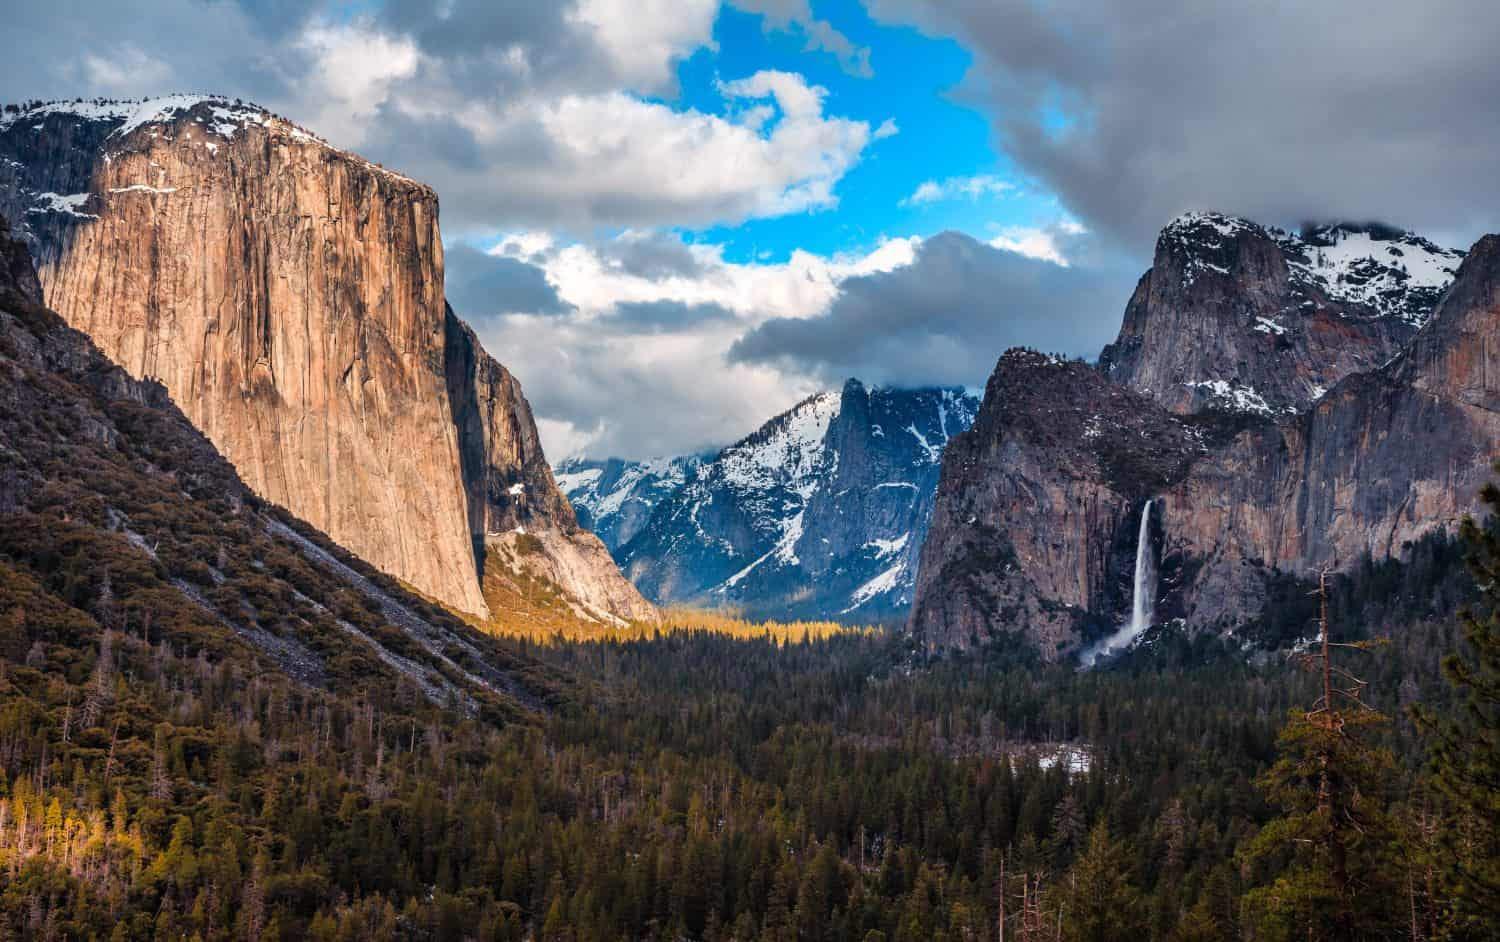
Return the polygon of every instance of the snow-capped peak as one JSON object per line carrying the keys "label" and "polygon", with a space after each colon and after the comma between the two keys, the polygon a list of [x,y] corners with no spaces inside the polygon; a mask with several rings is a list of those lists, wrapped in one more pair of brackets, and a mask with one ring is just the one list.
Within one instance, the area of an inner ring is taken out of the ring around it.
{"label": "snow-capped peak", "polygon": [[[72,116],[82,121],[116,123],[106,136],[106,148],[121,143],[139,129],[184,122],[197,126],[208,137],[231,140],[242,130],[253,125],[338,152],[384,175],[406,182],[414,182],[403,175],[338,148],[312,132],[256,104],[222,96],[202,94],[173,94],[139,99],[104,99],[55,101],[8,107],[0,115],[0,133],[33,120],[32,130],[40,130],[47,118],[57,115]],[[207,141],[203,143],[210,153],[218,153],[218,143]]]}
{"label": "snow-capped peak", "polygon": [[841,397],[838,392],[823,392],[810,397],[742,441],[725,449],[716,464],[726,483],[742,492],[778,485],[789,486],[805,497],[824,456],[824,441],[829,425],[839,412]]}
{"label": "snow-capped peak", "polygon": [[1293,279],[1315,286],[1332,299],[1369,306],[1382,315],[1395,315],[1420,327],[1439,295],[1452,281],[1465,253],[1441,247],[1415,234],[1378,225],[1335,224],[1311,228],[1298,235],[1273,232],[1286,255]]}
{"label": "snow-capped peak", "polygon": [[1229,238],[1244,232],[1260,229],[1254,222],[1243,218],[1212,211],[1193,211],[1181,214],[1170,222],[1163,230],[1162,235],[1168,237],[1190,237],[1211,230],[1219,236]]}

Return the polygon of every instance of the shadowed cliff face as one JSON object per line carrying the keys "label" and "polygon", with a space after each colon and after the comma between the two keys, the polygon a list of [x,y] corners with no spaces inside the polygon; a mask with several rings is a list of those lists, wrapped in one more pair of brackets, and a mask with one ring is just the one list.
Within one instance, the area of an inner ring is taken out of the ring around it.
{"label": "shadowed cliff face", "polygon": [[999,632],[1024,631],[1048,657],[1072,650],[1085,623],[1129,610],[1129,573],[1141,507],[1146,497],[1182,479],[1212,437],[1208,431],[1139,394],[1112,383],[1085,364],[1018,349],[1007,352],[998,362],[973,428],[953,439],[946,452],[931,525],[922,553],[910,628],[930,648],[964,647]]}
{"label": "shadowed cliff face", "polygon": [[[514,381],[445,310],[437,196],[429,188],[342,151],[260,109],[219,99],[180,97],[138,104],[63,104],[7,116],[0,128],[0,207],[36,252],[42,289],[49,304],[134,375],[158,379],[257,493],[295,512],[371,563],[458,610],[484,615],[473,534],[521,518],[571,531],[577,523],[549,477],[528,407]],[[524,502],[508,492],[514,483],[528,486]]]}
{"label": "shadowed cliff face", "polygon": [[1373,225],[1320,227],[1298,236],[1215,213],[1193,213],[1173,221],[1159,236],[1152,267],[1141,279],[1127,307],[1119,338],[1101,354],[1101,369],[1113,380],[1152,396],[1172,410],[1188,414],[1205,406],[1283,417],[1302,411],[1347,374],[1378,368],[1396,354],[1427,319],[1462,258],[1462,253],[1440,248],[1416,236]]}
{"label": "shadowed cliff face", "polygon": [[573,509],[556,484],[539,439],[531,409],[512,373],[485,353],[471,329],[447,310],[445,321],[448,393],[460,444],[460,458],[466,489],[469,529],[481,571],[493,555],[567,590],[576,602],[575,611],[584,619],[612,623],[623,621],[655,621],[657,612],[620,573],[604,544],[592,533],[579,526]]}
{"label": "shadowed cliff face", "polygon": [[[1378,558],[1402,554],[1407,543],[1439,528],[1451,529],[1477,506],[1477,493],[1500,454],[1500,269],[1500,237],[1488,236],[1471,250],[1446,294],[1402,352],[1384,366],[1347,375],[1307,410],[1287,418],[1213,409],[1185,416],[1088,368],[1025,351],[1010,351],[999,362],[973,429],[950,443],[919,576],[910,629],[930,647],[961,647],[999,632],[1024,630],[1049,657],[1122,618],[1129,601],[1126,581],[1142,504],[1155,497],[1151,538],[1163,572],[1157,615],[1183,618],[1191,627],[1229,630],[1258,614],[1274,569],[1303,575],[1322,566],[1348,567],[1368,553]],[[1170,348],[1179,343],[1169,332],[1152,340]]]}

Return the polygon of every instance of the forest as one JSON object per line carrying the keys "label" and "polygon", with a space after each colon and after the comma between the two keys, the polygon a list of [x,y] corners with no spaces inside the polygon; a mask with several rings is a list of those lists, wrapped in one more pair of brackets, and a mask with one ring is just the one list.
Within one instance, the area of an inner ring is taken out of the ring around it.
{"label": "forest", "polygon": [[[724,616],[696,616],[676,630],[608,637],[481,637],[364,567],[365,596],[269,536],[285,516],[237,490],[220,461],[180,459],[173,424],[126,401],[95,401],[116,429],[141,428],[128,455],[36,425],[99,421],[39,407],[5,429],[10,441],[73,441],[29,451],[46,457],[26,504],[0,525],[0,937],[35,939],[471,939],[917,942],[1154,939],[1494,939],[1500,891],[1500,531],[1492,524],[1424,538],[1399,561],[1366,562],[1328,581],[1329,661],[1316,643],[1324,598],[1303,574],[1282,574],[1263,618],[1227,638],[1158,626],[1131,655],[1098,671],[1045,661],[1018,640],[941,658],[915,647],[900,630],[840,631],[810,624],[779,631]],[[382,624],[393,597],[447,632],[431,649]],[[256,647],[305,636],[316,671],[299,678]],[[474,682],[478,675],[512,678],[507,697]]]}
{"label": "forest", "polygon": [[507,714],[448,710],[352,673],[325,689],[294,683],[221,638],[211,645],[163,612],[168,594],[132,593],[129,573],[99,557],[100,538],[31,516],[39,530],[9,532],[0,550],[0,933],[18,939],[790,940],[1492,939],[1500,884],[1497,711],[1500,700],[1500,537],[1493,525],[1425,539],[1401,562],[1368,562],[1329,582],[1332,696],[1326,701],[1315,638],[1321,600],[1306,577],[1286,575],[1261,620],[1226,640],[1159,626],[1134,653],[1101,671],[1042,661],[1018,642],[935,659],[895,631],[745,637],[696,629],[606,640],[512,638],[497,643],[550,686],[545,709]]}

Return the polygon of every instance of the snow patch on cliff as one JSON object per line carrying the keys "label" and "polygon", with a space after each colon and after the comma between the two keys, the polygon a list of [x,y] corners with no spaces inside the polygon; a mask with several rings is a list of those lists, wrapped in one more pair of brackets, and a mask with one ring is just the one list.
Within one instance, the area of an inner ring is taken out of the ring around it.
{"label": "snow patch on cliff", "polygon": [[1209,380],[1183,383],[1187,387],[1205,390],[1208,394],[1211,404],[1228,411],[1252,413],[1268,416],[1274,415],[1275,411],[1259,392],[1251,387],[1238,385],[1221,379]]}
{"label": "snow patch on cliff", "polygon": [[40,214],[45,213],[59,213],[81,218],[98,218],[95,214],[80,212],[79,207],[86,203],[90,194],[84,193],[61,195],[50,191],[36,194],[36,198],[40,204],[27,210],[28,213]]}

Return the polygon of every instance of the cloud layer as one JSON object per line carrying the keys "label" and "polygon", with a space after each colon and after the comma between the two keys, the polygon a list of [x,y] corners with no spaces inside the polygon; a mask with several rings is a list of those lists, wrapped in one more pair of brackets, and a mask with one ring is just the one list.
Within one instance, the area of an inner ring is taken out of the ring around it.
{"label": "cloud layer", "polygon": [[1114,333],[1131,277],[1121,270],[1072,270],[1051,262],[988,245],[958,232],[944,232],[922,243],[911,265],[849,279],[825,315],[811,318],[775,318],[762,323],[734,343],[727,354],[731,363],[772,365],[822,377],[828,384],[853,374],[871,382],[899,385],[946,384],[980,386],[1005,348],[1021,345],[1068,354],[1092,356]]}
{"label": "cloud layer", "polygon": [[[144,0],[127,10],[66,0],[60,5],[25,4],[7,23],[27,38],[0,66],[6,86],[25,96],[150,95],[170,90],[215,90],[257,101],[311,127],[331,141],[439,186],[448,232],[526,225],[586,233],[598,227],[703,227],[833,207],[837,186],[878,134],[868,123],[826,113],[824,90],[787,71],[729,75],[718,87],[723,107],[711,113],[675,104],[678,65],[697,50],[710,49],[721,0],[575,0],[556,3],[390,0],[353,17],[327,4]],[[768,28],[805,31],[810,43],[856,65],[869,59],[798,2],[746,2],[765,13]]]}
{"label": "cloud layer", "polygon": [[1500,61],[1493,46],[1500,29],[1500,6],[1463,0],[1332,2],[1307,4],[1201,3],[1184,0],[1102,3],[1091,0],[870,0],[873,14],[889,22],[914,24],[930,34],[956,37],[976,58],[961,94],[989,110],[1000,146],[1083,223],[1143,252],[1162,223],[1187,209],[1216,208],[1270,222],[1375,217],[1467,242],[1481,232],[1500,229],[1500,176],[1492,171],[1500,143]]}
{"label": "cloud layer", "polygon": [[[811,391],[856,375],[870,382],[981,384],[1004,348],[1018,343],[1088,357],[1110,338],[1159,226],[1184,209],[1216,208],[1282,224],[1318,217],[1385,218],[1457,245],[1500,226],[1500,106],[1499,7],[1449,0],[1430,3],[1206,4],[1164,0],[1117,4],[1070,0],[867,0],[877,20],[957,39],[974,61],[956,97],[985,111],[1001,153],[973,164],[910,166],[877,212],[838,214],[841,192],[903,150],[894,115],[847,109],[895,68],[859,42],[879,40],[809,0],[393,0],[350,7],[321,0],[145,0],[127,5],[61,0],[6,11],[14,48],[0,60],[0,81],[23,98],[214,90],[258,101],[369,157],[434,184],[442,198],[450,302],[524,382],[554,458],[577,448],[634,456],[689,451],[735,438]],[[778,263],[737,262],[681,233],[808,213],[869,251],[833,256],[781,249]],[[793,70],[709,69],[722,2],[757,16],[772,39],[794,36],[832,94]],[[957,218],[986,232],[983,239],[947,232],[924,239],[875,237],[885,223],[945,225]],[[1015,165],[1025,178],[985,176],[984,168]],[[934,133],[909,110],[899,115],[918,134]],[[678,76],[698,76],[684,99]],[[1013,207],[1046,205],[1037,219]]]}
{"label": "cloud layer", "polygon": [[[633,457],[683,453],[723,444],[755,429],[766,419],[822,387],[822,377],[809,370],[784,370],[773,364],[727,361],[726,353],[737,339],[771,317],[812,318],[824,314],[849,280],[911,263],[919,242],[891,239],[867,254],[828,258],[797,251],[783,264],[727,262],[719,246],[687,244],[672,234],[629,231],[603,241],[556,244],[525,234],[498,239],[494,257],[471,250],[478,258],[509,262],[542,276],[564,310],[523,312],[510,293],[472,296],[457,312],[474,324],[484,344],[515,371],[539,417],[549,455],[556,459],[575,452]],[[450,264],[449,293],[453,299],[456,276]],[[460,249],[466,272],[473,257]]]}

